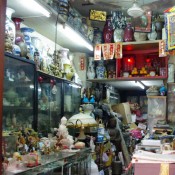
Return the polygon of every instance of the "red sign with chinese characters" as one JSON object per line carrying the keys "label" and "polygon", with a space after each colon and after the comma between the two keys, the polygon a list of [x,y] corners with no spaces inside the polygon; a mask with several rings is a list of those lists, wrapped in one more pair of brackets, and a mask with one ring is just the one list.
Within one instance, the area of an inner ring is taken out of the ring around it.
{"label": "red sign with chinese characters", "polygon": [[101,44],[97,44],[95,47],[94,54],[94,60],[101,60]]}
{"label": "red sign with chinese characters", "polygon": [[85,58],[82,56],[80,59],[80,70],[84,70],[85,68]]}

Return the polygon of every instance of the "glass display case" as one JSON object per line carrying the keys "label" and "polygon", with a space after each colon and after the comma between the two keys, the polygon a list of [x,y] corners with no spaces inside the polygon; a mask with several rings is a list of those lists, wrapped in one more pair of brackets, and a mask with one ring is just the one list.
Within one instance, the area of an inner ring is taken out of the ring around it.
{"label": "glass display case", "polygon": [[63,105],[62,98],[62,84],[63,80],[47,74],[38,71],[38,76],[37,74],[38,79],[38,83],[37,87],[38,91],[38,119],[37,124],[38,122],[38,132],[44,136],[47,136],[47,134],[53,132],[53,129],[58,127],[60,120],[63,114],[62,105]]}
{"label": "glass display case", "polygon": [[35,112],[34,107],[35,109],[35,90],[36,86],[35,79],[36,81],[35,74],[35,64],[33,61],[17,57],[13,55],[9,54],[5,54],[4,77],[4,82],[3,103],[3,131],[5,132],[9,132],[18,130],[20,128],[32,128],[34,124]]}
{"label": "glass display case", "polygon": [[47,136],[48,133],[53,133],[54,129],[54,128],[58,128],[61,117],[63,116],[67,117],[67,119],[73,115],[79,113],[79,107],[81,103],[81,86],[78,85],[70,81],[46,74],[40,71],[38,71],[38,76],[37,74],[38,82],[37,88],[38,90],[38,111],[37,128],[39,133],[43,136]]}
{"label": "glass display case", "polygon": [[64,83],[64,112],[64,116],[68,117],[66,118],[68,119],[73,115],[79,113],[79,109],[81,102],[81,86],[71,82],[65,80]]}

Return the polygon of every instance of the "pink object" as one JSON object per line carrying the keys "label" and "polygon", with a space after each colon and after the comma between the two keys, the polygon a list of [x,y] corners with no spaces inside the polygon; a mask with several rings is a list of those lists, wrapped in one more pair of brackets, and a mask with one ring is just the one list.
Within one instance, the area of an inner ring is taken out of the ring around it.
{"label": "pink object", "polygon": [[[134,166],[134,175],[160,175],[160,165],[162,164],[158,163],[135,163]],[[169,175],[174,175],[175,173],[175,164],[170,164],[170,166]]]}
{"label": "pink object", "polygon": [[142,138],[142,134],[140,130],[138,130],[134,129],[136,130],[131,130],[130,132],[133,138],[140,139]]}

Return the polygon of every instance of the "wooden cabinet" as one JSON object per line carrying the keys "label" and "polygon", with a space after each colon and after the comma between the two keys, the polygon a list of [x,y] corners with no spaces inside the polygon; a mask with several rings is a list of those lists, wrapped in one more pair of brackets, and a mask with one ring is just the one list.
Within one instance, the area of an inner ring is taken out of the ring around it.
{"label": "wooden cabinet", "polygon": [[156,41],[133,42],[123,43],[123,58],[121,59],[117,59],[116,62],[116,75],[117,79],[122,79],[120,80],[127,79],[141,80],[150,79],[166,79],[167,77],[167,68],[168,58],[166,57],[159,57],[159,40],[154,40]]}
{"label": "wooden cabinet", "polygon": [[[130,89],[134,88],[135,89],[139,89],[136,84],[135,81],[142,81],[142,84],[143,82],[145,86],[161,86],[162,83],[163,85],[163,80],[166,80],[168,75],[167,71],[168,69],[168,57],[159,57],[159,40],[154,40],[156,41],[152,41],[130,42],[123,42],[122,45],[123,58],[119,59],[107,60],[103,63],[106,67],[107,72],[106,73],[106,78],[101,79],[97,79],[96,77],[93,79],[88,79],[88,81],[95,82],[104,83],[112,85],[118,88],[119,89]],[[109,78],[108,74],[108,70],[110,70],[110,63],[117,66],[115,66],[116,75],[111,78]],[[137,74],[132,74],[132,71],[135,67],[137,70]],[[140,71],[144,68],[146,70],[146,74],[144,71]],[[109,69],[108,67],[109,64]],[[127,82],[130,81],[129,83]]]}

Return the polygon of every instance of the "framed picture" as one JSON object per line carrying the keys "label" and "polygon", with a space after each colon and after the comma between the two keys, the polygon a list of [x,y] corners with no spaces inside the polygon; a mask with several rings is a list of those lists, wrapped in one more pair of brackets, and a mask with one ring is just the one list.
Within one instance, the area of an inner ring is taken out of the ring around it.
{"label": "framed picture", "polygon": [[133,23],[135,27],[135,31],[138,32],[143,32],[147,33],[151,32],[152,18],[152,11],[149,11],[149,10],[145,12],[141,17],[135,18],[133,19]]}
{"label": "framed picture", "polygon": [[165,14],[165,19],[166,17],[165,22],[166,33],[167,39],[167,44],[166,42],[167,46],[167,49],[170,50],[175,49],[175,13],[173,12],[174,13],[169,13]]}
{"label": "framed picture", "polygon": [[104,11],[90,10],[89,18],[90,20],[101,21],[106,21],[107,12],[105,11]]}

